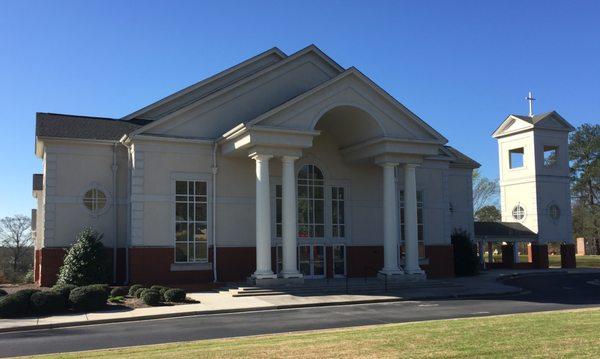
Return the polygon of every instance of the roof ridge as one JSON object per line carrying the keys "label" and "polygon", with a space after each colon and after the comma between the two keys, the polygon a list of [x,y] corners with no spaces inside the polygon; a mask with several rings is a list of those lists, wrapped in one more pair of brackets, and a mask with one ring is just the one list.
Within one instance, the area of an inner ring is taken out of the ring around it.
{"label": "roof ridge", "polygon": [[36,115],[42,115],[57,116],[61,116],[77,118],[85,118],[90,119],[105,120],[120,121],[120,119],[114,118],[95,116],[82,115],[66,114],[61,113],[43,112],[37,112]]}

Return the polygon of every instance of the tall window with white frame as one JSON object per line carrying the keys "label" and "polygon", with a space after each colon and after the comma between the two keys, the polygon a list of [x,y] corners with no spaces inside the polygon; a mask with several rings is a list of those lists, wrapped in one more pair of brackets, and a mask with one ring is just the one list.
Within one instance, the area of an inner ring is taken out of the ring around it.
{"label": "tall window with white frame", "polygon": [[[423,191],[417,191],[417,218],[418,234],[418,238],[419,258],[425,258],[424,233],[423,207]],[[400,213],[401,233],[402,243],[404,243],[405,238],[405,234],[404,230],[405,226],[404,220],[405,216],[404,207],[404,191],[400,191]]]}
{"label": "tall window with white frame", "polygon": [[179,263],[200,262],[204,262],[208,261],[207,229],[207,183],[202,181],[189,181],[176,181],[175,188],[175,262]]}
{"label": "tall window with white frame", "polygon": [[344,209],[345,201],[345,191],[344,187],[338,186],[331,186],[331,210],[332,232],[332,238],[345,238],[345,213]]}
{"label": "tall window with white frame", "polygon": [[298,237],[303,238],[324,238],[325,227],[324,194],[324,177],[322,172],[316,165],[303,165],[298,174],[297,186],[298,206],[297,208],[298,212],[297,216],[298,222]]}

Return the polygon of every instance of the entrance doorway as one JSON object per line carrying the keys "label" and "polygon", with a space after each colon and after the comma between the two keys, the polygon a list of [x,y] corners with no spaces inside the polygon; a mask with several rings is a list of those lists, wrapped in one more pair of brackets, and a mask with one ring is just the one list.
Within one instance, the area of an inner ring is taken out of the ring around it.
{"label": "entrance doorway", "polygon": [[303,274],[305,278],[312,279],[321,278],[325,277],[325,245],[298,245],[298,257],[299,271]]}

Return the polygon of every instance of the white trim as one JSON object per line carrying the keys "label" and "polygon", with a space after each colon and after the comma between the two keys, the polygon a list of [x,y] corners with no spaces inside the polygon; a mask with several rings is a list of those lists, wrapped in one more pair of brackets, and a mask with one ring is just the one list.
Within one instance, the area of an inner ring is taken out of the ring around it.
{"label": "white trim", "polygon": [[[274,47],[266,51],[250,58],[216,74],[187,87],[157,101],[123,117],[120,119],[126,121],[135,118],[140,115],[148,112],[170,101],[183,96],[199,88],[224,77],[246,66],[263,59],[271,55],[278,55],[281,59],[285,59],[287,55],[276,47]],[[244,78],[242,76],[238,81]],[[234,83],[227,85],[226,86],[232,85]],[[271,65],[267,65],[269,68]]]}

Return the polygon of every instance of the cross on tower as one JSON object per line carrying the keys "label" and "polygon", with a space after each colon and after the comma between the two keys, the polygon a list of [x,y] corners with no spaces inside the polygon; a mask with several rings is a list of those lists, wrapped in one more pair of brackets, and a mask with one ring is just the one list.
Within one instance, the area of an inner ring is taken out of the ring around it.
{"label": "cross on tower", "polygon": [[531,91],[529,91],[527,98],[526,96],[526,100],[528,100],[529,104],[529,117],[533,117],[533,101],[535,101],[535,97],[534,99]]}

